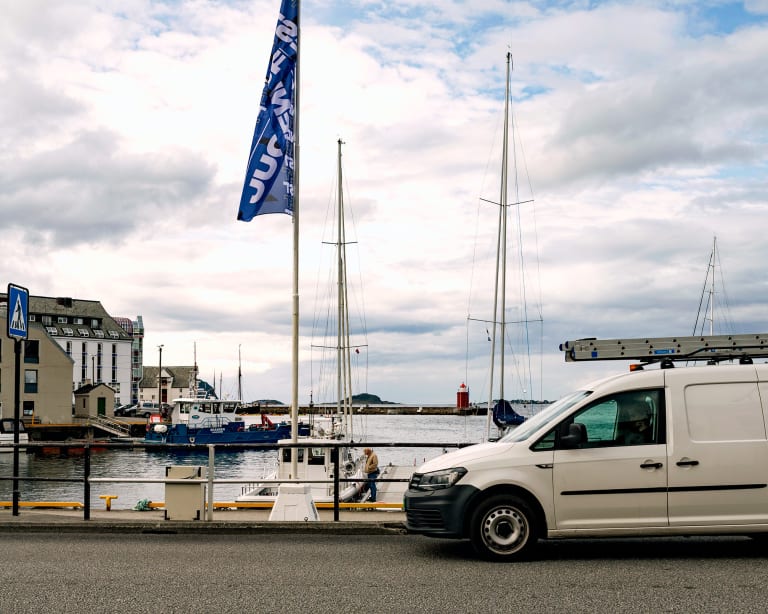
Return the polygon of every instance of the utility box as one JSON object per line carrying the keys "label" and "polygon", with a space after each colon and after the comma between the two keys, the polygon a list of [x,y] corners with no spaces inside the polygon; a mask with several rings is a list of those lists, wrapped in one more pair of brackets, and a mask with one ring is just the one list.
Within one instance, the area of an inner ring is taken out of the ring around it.
{"label": "utility box", "polygon": [[166,479],[179,480],[190,480],[190,483],[165,483],[165,520],[198,520],[202,518],[205,507],[205,483],[192,482],[192,480],[206,479],[207,475],[206,466],[168,466],[166,470]]}

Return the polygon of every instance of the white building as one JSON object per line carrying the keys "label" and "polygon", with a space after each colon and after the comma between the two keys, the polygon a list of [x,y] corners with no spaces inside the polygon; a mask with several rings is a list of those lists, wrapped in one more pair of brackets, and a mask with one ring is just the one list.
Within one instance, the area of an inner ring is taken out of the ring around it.
{"label": "white building", "polygon": [[99,301],[73,299],[66,297],[53,297],[29,296],[29,319],[40,323],[49,335],[66,353],[73,361],[72,390],[77,389],[87,384],[107,383],[115,392],[115,405],[131,403],[132,367],[132,336],[109,315]]}

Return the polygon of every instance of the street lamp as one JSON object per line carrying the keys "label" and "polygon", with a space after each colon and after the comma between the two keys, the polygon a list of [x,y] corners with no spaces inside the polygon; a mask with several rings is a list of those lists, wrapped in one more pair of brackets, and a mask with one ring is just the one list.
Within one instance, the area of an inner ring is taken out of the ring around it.
{"label": "street lamp", "polygon": [[160,410],[162,406],[161,384],[162,380],[161,378],[162,368],[162,355],[163,345],[158,345],[159,355],[158,380],[158,409]]}

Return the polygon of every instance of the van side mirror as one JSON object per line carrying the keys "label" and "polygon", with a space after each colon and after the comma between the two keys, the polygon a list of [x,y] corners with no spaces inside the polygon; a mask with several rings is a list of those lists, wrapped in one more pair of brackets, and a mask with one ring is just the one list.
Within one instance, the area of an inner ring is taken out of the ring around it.
{"label": "van side mirror", "polygon": [[571,423],[568,428],[568,435],[561,435],[560,442],[561,447],[565,449],[573,449],[578,448],[580,444],[586,442],[586,427],[580,423]]}

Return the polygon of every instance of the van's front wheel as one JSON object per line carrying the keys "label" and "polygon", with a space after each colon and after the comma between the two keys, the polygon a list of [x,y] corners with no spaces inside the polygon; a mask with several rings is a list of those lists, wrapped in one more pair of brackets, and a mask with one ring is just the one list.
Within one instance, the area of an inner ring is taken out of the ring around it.
{"label": "van's front wheel", "polygon": [[525,499],[512,495],[494,495],[479,505],[472,515],[470,530],[470,540],[478,555],[490,560],[507,561],[524,560],[530,557],[538,542],[538,531],[536,517]]}

